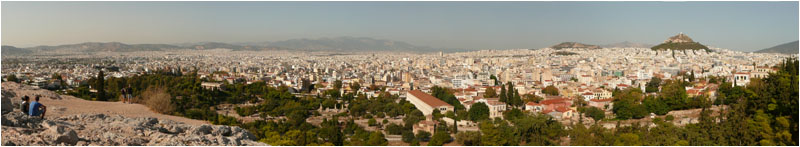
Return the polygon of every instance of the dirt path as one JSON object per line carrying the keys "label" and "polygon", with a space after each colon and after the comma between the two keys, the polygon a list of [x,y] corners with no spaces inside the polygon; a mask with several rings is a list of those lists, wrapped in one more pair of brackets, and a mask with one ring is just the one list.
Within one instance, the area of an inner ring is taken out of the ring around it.
{"label": "dirt path", "polygon": [[196,120],[177,116],[167,115],[156,113],[152,111],[146,106],[139,104],[127,104],[120,102],[89,101],[67,95],[57,95],[61,99],[55,98],[56,94],[54,92],[42,89],[35,89],[29,86],[25,86],[11,82],[2,82],[2,89],[12,91],[16,93],[16,97],[10,99],[16,103],[22,100],[19,97],[27,95],[33,99],[32,96],[38,94],[43,96],[40,100],[48,109],[45,116],[47,118],[56,118],[61,116],[79,114],[89,114],[98,113],[110,115],[120,115],[128,117],[151,117],[161,119],[166,119],[193,125],[208,124],[208,122],[200,120]]}

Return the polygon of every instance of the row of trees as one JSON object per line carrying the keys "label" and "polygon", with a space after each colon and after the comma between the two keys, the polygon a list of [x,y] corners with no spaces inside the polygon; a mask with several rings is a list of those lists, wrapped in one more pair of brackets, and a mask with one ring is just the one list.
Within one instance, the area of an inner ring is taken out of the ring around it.
{"label": "row of trees", "polygon": [[[777,66],[779,70],[763,79],[753,78],[747,86],[743,87],[735,86],[731,83],[717,80],[720,84],[715,104],[724,104],[730,106],[715,116],[711,116],[712,111],[708,109],[711,103],[706,101],[707,98],[684,99],[683,92],[677,88],[683,89],[679,82],[667,81],[658,97],[646,97],[640,105],[626,106],[632,98],[642,94],[639,90],[630,90],[622,91],[615,105],[616,116],[625,115],[641,111],[658,112],[696,107],[701,109],[699,123],[678,127],[673,125],[669,116],[666,121],[659,118],[647,123],[657,124],[655,128],[648,128],[646,124],[635,124],[611,130],[598,125],[587,128],[582,125],[574,125],[570,131],[571,145],[657,145],[661,146],[672,145],[714,146],[787,145],[798,146],[798,83],[798,61],[794,59],[788,59],[781,64]],[[626,112],[621,109],[632,109]]]}
{"label": "row of trees", "polygon": [[499,119],[493,120],[485,120],[479,123],[480,132],[470,131],[464,131],[456,133],[456,141],[462,145],[471,146],[503,146],[526,145],[540,146],[545,145],[560,145],[560,138],[566,136],[568,132],[566,131],[561,123],[554,120],[549,115],[536,115],[524,114],[521,116],[503,120]]}
{"label": "row of trees", "polygon": [[[647,84],[645,92],[655,92],[659,96],[648,95],[646,96],[644,92],[637,88],[631,88],[623,90],[615,90],[614,95],[615,99],[613,102],[613,111],[618,119],[642,118],[651,113],[659,115],[664,115],[673,110],[681,110],[708,107],[713,104],[706,95],[702,95],[689,97],[684,87],[689,84],[688,82],[676,80],[667,80],[662,82],[662,79],[654,78]],[[658,86],[662,87],[660,91],[658,91]],[[722,85],[729,84],[723,82]]]}

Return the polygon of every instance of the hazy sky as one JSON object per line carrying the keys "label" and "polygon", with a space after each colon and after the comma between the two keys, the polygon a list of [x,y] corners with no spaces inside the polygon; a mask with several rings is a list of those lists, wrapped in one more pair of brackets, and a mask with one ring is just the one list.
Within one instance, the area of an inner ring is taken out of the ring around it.
{"label": "hazy sky", "polygon": [[223,42],[248,42],[277,41],[299,38],[312,38],[345,36],[364,37],[402,41],[417,45],[446,48],[504,49],[513,48],[542,48],[566,41],[572,41],[599,45],[627,41],[640,43],[657,44],[681,32],[706,45],[743,51],[753,51],[792,41],[798,40],[798,2],[13,2],[3,1],[2,5],[1,44],[22,47],[41,45],[56,45],[89,42],[158,43],[176,43],[210,41]]}

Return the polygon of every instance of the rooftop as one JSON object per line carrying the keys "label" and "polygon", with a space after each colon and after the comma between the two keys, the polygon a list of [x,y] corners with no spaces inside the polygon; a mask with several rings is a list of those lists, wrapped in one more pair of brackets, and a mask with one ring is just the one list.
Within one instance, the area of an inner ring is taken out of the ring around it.
{"label": "rooftop", "polygon": [[447,103],[432,96],[419,90],[413,90],[408,92],[409,93],[414,96],[421,100],[423,102],[427,104],[432,107],[447,106],[453,106]]}

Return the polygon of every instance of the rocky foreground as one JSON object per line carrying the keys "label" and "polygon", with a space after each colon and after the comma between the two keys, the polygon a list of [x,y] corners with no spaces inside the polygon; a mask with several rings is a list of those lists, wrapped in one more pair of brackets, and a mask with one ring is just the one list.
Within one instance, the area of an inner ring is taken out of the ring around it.
{"label": "rocky foreground", "polygon": [[253,141],[257,138],[243,128],[218,125],[191,125],[170,120],[161,120],[150,117],[142,117],[130,118],[119,115],[93,114],[81,114],[47,118],[31,117],[23,114],[9,98],[15,98],[13,92],[3,90],[2,104],[2,146],[8,146],[13,145],[34,146],[69,145],[135,146],[139,145],[158,146],[264,146],[268,144]]}

